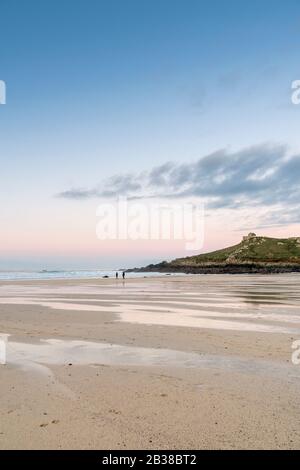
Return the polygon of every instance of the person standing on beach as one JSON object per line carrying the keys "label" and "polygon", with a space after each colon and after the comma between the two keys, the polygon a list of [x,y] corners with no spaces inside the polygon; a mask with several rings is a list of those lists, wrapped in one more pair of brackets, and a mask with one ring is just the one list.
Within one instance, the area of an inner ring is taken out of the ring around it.
{"label": "person standing on beach", "polygon": [[118,279],[118,272],[116,272],[116,279]]}
{"label": "person standing on beach", "polygon": [[122,278],[125,279],[125,271],[123,271],[122,274]]}

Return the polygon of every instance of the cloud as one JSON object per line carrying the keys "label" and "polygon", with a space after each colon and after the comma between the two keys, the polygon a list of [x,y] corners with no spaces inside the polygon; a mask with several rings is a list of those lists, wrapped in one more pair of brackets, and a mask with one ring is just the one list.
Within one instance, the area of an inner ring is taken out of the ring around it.
{"label": "cloud", "polygon": [[[265,206],[280,204],[287,207],[292,214],[288,217],[283,217],[282,212],[277,219],[286,220],[298,220],[299,209],[293,214],[293,206],[298,208],[300,204],[300,155],[289,156],[286,146],[278,145],[258,145],[235,152],[223,150],[204,156],[193,162],[177,164],[171,161],[145,172],[133,174],[115,175],[93,188],[88,189],[72,188],[57,195],[66,199],[113,198],[119,196],[126,196],[132,199],[149,198],[164,198],[173,199],[181,197],[198,197],[205,201],[207,208],[214,209]],[[273,214],[275,224],[276,215]]]}
{"label": "cloud", "polygon": [[55,196],[61,198],[79,200],[88,199],[93,197],[97,197],[98,195],[97,191],[93,190],[89,190],[81,188],[74,188],[67,190],[60,193]]}
{"label": "cloud", "polygon": [[275,209],[266,214],[261,220],[257,228],[265,228],[275,226],[281,226],[298,224],[300,221],[300,205],[296,205],[289,208],[285,207]]}

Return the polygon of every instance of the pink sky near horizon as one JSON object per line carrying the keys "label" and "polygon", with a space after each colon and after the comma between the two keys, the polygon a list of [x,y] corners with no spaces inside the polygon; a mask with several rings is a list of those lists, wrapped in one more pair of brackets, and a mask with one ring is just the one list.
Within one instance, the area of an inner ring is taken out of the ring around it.
{"label": "pink sky near horizon", "polygon": [[[240,230],[235,227],[235,223],[229,218],[217,216],[219,217],[207,217],[204,230],[204,244],[202,249],[195,251],[186,250],[186,240],[97,240],[95,229],[96,221],[95,217],[80,223],[80,218],[73,220],[73,225],[69,223],[65,226],[52,226],[51,230],[45,225],[41,224],[27,230],[17,230],[13,231],[8,227],[0,232],[0,256],[18,262],[18,259],[35,260],[35,264],[41,262],[41,266],[45,263],[60,264],[61,260],[70,260],[75,267],[78,259],[78,269],[91,266],[92,260],[114,267],[118,262],[133,266],[140,265],[146,262],[157,261],[192,255],[197,253],[212,251],[236,244],[241,240],[242,236],[253,230],[259,235],[281,238],[286,238],[300,235],[300,224],[294,225],[246,230]],[[22,261],[20,261],[20,268],[22,268]]]}

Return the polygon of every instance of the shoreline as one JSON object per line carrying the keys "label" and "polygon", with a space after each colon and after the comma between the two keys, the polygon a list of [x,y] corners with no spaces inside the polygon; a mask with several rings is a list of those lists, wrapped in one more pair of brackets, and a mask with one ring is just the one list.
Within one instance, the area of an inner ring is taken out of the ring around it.
{"label": "shoreline", "polygon": [[105,276],[97,277],[76,277],[48,278],[27,278],[5,279],[0,279],[0,284],[18,283],[61,282],[77,282],[102,281],[108,283],[109,281],[118,282],[126,282],[147,279],[164,279],[168,277],[184,278],[189,277],[189,278],[201,276],[205,277],[208,276],[226,276],[230,277],[245,276],[243,277],[252,276],[279,276],[300,275],[300,270],[298,271],[286,271],[282,272],[278,271],[270,272],[181,272],[177,271],[172,272],[168,271],[155,272],[143,271],[125,271],[126,274],[135,273],[141,274],[141,276],[126,276],[125,281],[119,276],[118,280],[114,276],[104,277]]}
{"label": "shoreline", "polygon": [[[272,264],[268,263],[264,264],[254,263],[243,263],[239,264],[217,264],[193,265],[174,265],[170,265],[165,268],[160,268],[159,265],[153,267],[153,272],[157,272],[175,274],[219,274],[245,275],[258,274],[266,275],[271,274],[285,274],[300,273],[300,264]],[[151,265],[144,268],[136,268],[127,270],[128,273],[146,273],[151,272]]]}

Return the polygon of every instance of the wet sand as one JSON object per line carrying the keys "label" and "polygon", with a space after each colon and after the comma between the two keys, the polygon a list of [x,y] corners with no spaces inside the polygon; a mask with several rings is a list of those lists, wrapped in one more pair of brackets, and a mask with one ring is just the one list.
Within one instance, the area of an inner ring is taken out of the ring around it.
{"label": "wet sand", "polygon": [[38,448],[155,449],[300,448],[300,367],[291,363],[292,342],[300,338],[300,275],[248,276],[195,276],[118,280],[8,281],[0,283],[0,333],[8,334],[7,364],[0,367],[1,392],[0,411],[0,449]]}

